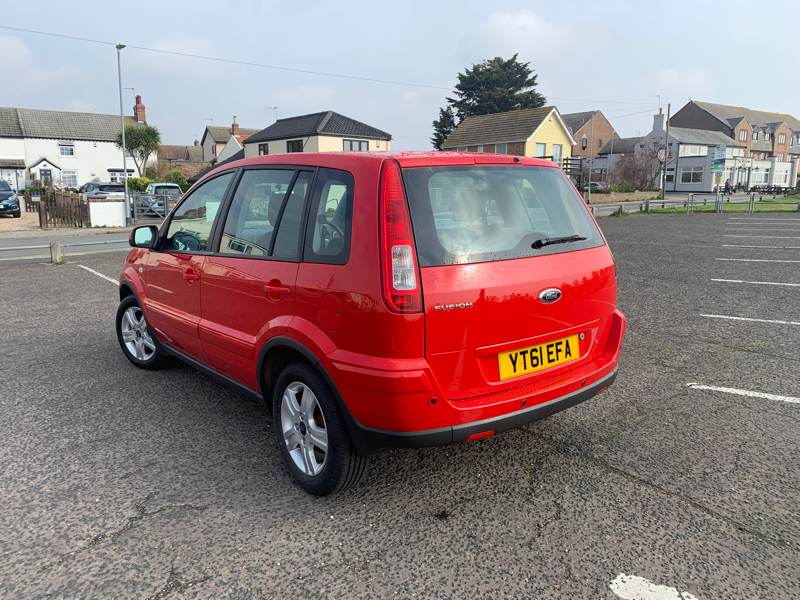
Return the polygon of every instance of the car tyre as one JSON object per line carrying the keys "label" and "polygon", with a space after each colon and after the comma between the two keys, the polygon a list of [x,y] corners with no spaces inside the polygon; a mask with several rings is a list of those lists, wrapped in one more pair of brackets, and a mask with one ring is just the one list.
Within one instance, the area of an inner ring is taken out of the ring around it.
{"label": "car tyre", "polygon": [[159,369],[167,365],[170,357],[149,329],[141,307],[135,296],[128,296],[120,302],[116,316],[116,332],[119,343],[126,357],[136,366],[143,369],[152,370]]}
{"label": "car tyre", "polygon": [[15,213],[13,213],[13,217],[16,218],[21,218],[21,212],[19,211]]}
{"label": "car tyre", "polygon": [[272,409],[274,429],[280,450],[291,476],[304,490],[313,495],[322,496],[341,491],[358,483],[365,473],[368,459],[355,451],[340,410],[329,387],[317,371],[307,364],[295,363],[286,367],[279,376],[273,390]]}

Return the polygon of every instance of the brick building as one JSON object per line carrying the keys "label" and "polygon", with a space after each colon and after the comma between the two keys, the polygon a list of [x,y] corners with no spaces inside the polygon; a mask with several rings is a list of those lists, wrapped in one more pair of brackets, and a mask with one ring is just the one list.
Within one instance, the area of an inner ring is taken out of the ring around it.
{"label": "brick building", "polygon": [[570,130],[575,142],[572,148],[572,156],[583,158],[596,158],[605,145],[612,139],[619,139],[618,135],[611,124],[602,112],[596,110],[561,115],[564,121]]}

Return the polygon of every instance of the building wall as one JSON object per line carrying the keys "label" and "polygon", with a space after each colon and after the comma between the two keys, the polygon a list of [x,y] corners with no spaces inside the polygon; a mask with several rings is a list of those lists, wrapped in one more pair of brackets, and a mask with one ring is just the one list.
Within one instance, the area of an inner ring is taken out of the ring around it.
{"label": "building wall", "polygon": [[[576,144],[572,146],[571,156],[576,157],[588,158],[591,157],[596,158],[601,148],[613,138],[619,139],[612,125],[601,112],[598,112],[573,134]],[[581,147],[581,139],[586,136],[588,144],[585,150]]]}
{"label": "building wall", "polygon": [[220,162],[225,160],[232,156],[241,150],[242,146],[234,136],[231,136],[226,144],[223,145],[222,149],[219,150],[217,154],[217,161]]}
{"label": "building wall", "polygon": [[[368,151],[388,151],[390,148],[390,141],[384,140],[377,140],[354,137],[320,136],[311,136],[306,138],[289,138],[281,140],[272,140],[268,142],[260,142],[268,144],[269,154],[275,154],[286,153],[287,142],[293,140],[302,139],[304,143],[304,152],[339,152],[343,151],[343,144],[345,139],[359,140],[368,141]],[[259,142],[244,143],[246,157],[258,156],[258,150]]]}
{"label": "building wall", "polygon": [[[59,139],[19,138],[0,138],[0,158],[15,158],[24,160],[26,166],[30,166],[42,157],[60,168],[60,172],[54,172],[54,183],[61,184],[59,176],[64,171],[75,171],[77,186],[95,179],[106,181],[109,179],[109,169],[122,170],[122,157],[121,152],[114,142],[73,140],[74,156],[60,156]],[[29,183],[26,168],[20,176],[20,189],[25,189]],[[128,158],[128,169],[135,169],[132,159]],[[156,164],[157,159],[154,154],[149,164]],[[11,175],[4,170],[4,179]]]}
{"label": "building wall", "polygon": [[572,156],[572,142],[567,131],[553,111],[550,115],[531,136],[525,143],[525,156],[532,157],[536,156],[536,143],[545,143],[545,156],[553,156],[553,144],[561,144],[562,148],[562,159]]}

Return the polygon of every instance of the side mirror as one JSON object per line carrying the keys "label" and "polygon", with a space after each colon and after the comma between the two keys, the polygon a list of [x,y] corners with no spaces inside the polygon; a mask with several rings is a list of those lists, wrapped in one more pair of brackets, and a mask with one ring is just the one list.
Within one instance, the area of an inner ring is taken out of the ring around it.
{"label": "side mirror", "polygon": [[131,232],[129,238],[129,244],[131,247],[142,248],[153,248],[156,242],[158,234],[158,228],[153,225],[136,226]]}

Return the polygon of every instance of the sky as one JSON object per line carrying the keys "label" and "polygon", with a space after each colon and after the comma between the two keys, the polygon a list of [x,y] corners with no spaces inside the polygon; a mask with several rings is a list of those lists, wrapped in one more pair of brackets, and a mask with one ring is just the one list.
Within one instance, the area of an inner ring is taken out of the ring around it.
{"label": "sky", "polygon": [[[172,56],[127,47],[122,53],[123,87],[135,89],[147,107],[147,121],[160,129],[163,143],[189,144],[200,137],[207,124],[229,125],[234,113],[242,127],[264,128],[278,118],[331,109],[392,133],[394,150],[425,149],[430,147],[431,123],[464,68],[493,56],[509,57],[516,52],[538,74],[538,88],[563,113],[602,109],[623,138],[650,132],[653,113],[670,102],[674,113],[690,98],[800,115],[800,45],[796,44],[797,0],[418,1],[374,2],[305,0],[303,2],[229,0],[211,2],[85,0],[65,4],[54,0],[20,3],[18,0],[0,0],[0,24],[153,48],[294,68],[419,85],[397,85]],[[0,106],[119,113],[115,47],[0,29],[4,84],[0,93]],[[131,114],[134,90],[124,89],[124,107]]]}

